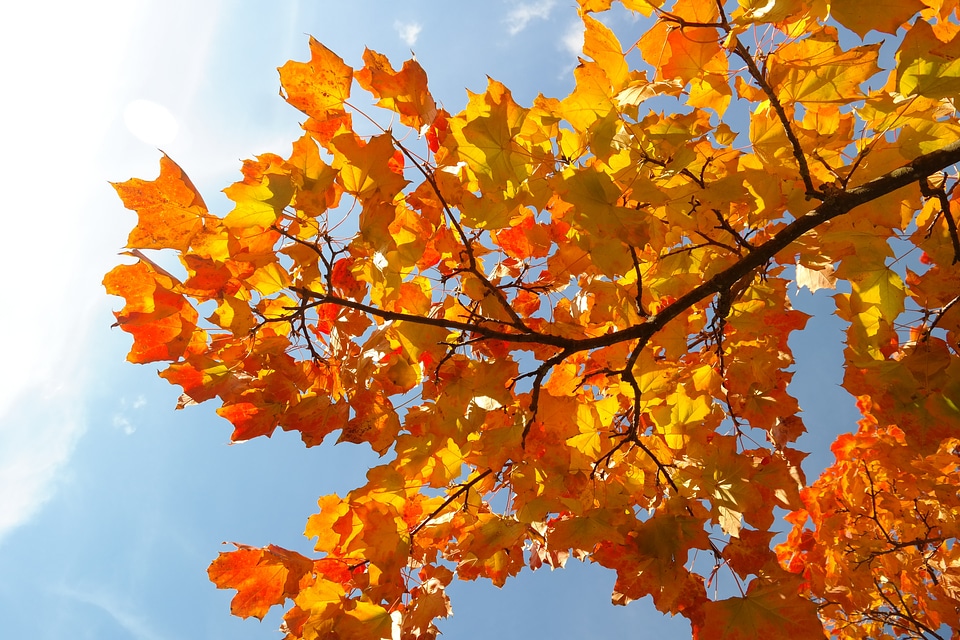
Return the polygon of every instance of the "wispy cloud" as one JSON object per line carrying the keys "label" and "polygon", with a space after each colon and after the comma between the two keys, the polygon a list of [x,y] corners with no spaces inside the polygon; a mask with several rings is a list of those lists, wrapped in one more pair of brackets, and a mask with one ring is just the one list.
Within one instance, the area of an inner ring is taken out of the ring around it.
{"label": "wispy cloud", "polygon": [[116,428],[122,430],[125,435],[132,435],[136,430],[136,425],[134,421],[130,416],[127,410],[128,406],[133,411],[143,408],[148,403],[144,395],[140,394],[130,403],[126,398],[122,398],[120,402],[120,410],[115,413],[112,418],[112,425]]}
{"label": "wispy cloud", "polygon": [[416,42],[423,26],[416,22],[403,22],[398,20],[394,22],[394,27],[401,39],[409,46],[413,46]]}
{"label": "wispy cloud", "polygon": [[510,35],[515,35],[525,29],[531,20],[536,19],[547,19],[555,4],[555,0],[539,0],[541,1],[530,3],[520,3],[509,11],[505,19]]}
{"label": "wispy cloud", "polygon": [[55,493],[63,468],[69,460],[78,441],[85,429],[83,420],[68,408],[79,406],[78,399],[64,389],[47,389],[42,384],[22,389],[21,394],[10,402],[6,411],[0,414],[0,540],[17,527],[30,520]]}
{"label": "wispy cloud", "polygon": [[102,589],[92,589],[88,588],[78,589],[62,586],[55,589],[55,593],[86,604],[91,605],[103,611],[107,614],[135,640],[167,640],[167,636],[155,630],[148,620],[127,603],[121,601],[121,598]]}
{"label": "wispy cloud", "polygon": [[132,435],[136,430],[136,428],[130,420],[126,416],[119,414],[113,415],[112,423],[114,427],[122,430],[127,435]]}
{"label": "wispy cloud", "polygon": [[581,54],[584,42],[584,27],[582,21],[578,21],[570,24],[561,37],[560,44],[563,50],[575,57]]}

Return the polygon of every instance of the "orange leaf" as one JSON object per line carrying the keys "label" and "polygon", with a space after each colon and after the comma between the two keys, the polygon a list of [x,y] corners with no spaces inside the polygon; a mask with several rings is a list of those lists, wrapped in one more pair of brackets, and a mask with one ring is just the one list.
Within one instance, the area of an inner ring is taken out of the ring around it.
{"label": "orange leaf", "polygon": [[793,640],[823,640],[825,634],[814,603],[798,595],[799,580],[782,580],[776,584],[753,580],[749,585],[745,596],[709,602],[704,605],[705,619],[702,627],[694,636],[696,640],[753,640],[757,638],[789,637]]}
{"label": "orange leaf", "polygon": [[895,34],[900,26],[907,22],[918,12],[927,6],[919,0],[873,0],[869,3],[858,0],[831,0],[830,7],[830,15],[838,22],[856,33],[862,38],[871,30],[876,30],[884,33]]}
{"label": "orange leaf", "polygon": [[128,356],[129,361],[139,363],[176,360],[185,352],[195,332],[198,316],[195,310],[184,297],[175,291],[178,285],[169,274],[159,272],[152,266],[142,260],[134,265],[119,265],[106,275],[103,282],[108,294],[123,296],[127,302],[123,309],[115,314],[119,326],[134,337],[134,343]]}
{"label": "orange leaf", "polygon": [[387,58],[383,55],[366,48],[363,57],[365,65],[356,75],[358,83],[378,98],[377,105],[394,111],[399,114],[402,123],[419,131],[434,122],[438,112],[436,105],[427,88],[427,77],[419,63],[414,60],[405,61],[400,72],[394,71]]}
{"label": "orange leaf", "polygon": [[311,37],[309,43],[312,59],[306,63],[289,61],[279,69],[281,81],[289,103],[320,123],[341,119],[344,115],[345,102],[349,99],[353,75],[353,69],[346,65],[342,59],[326,47]]}
{"label": "orange leaf", "polygon": [[145,181],[135,178],[122,183],[112,183],[127,208],[138,212],[139,221],[128,237],[127,247],[134,249],[160,249],[171,248],[183,252],[188,249],[193,238],[203,226],[207,210],[202,198],[192,183],[176,163],[165,154],[160,158],[160,175],[155,181]]}
{"label": "orange leaf", "polygon": [[312,571],[313,561],[299,554],[273,545],[260,549],[237,545],[238,550],[220,553],[208,569],[208,577],[219,589],[235,589],[237,593],[231,603],[231,610],[234,615],[245,618],[253,616],[262,619],[273,605],[282,604],[285,599],[295,597],[299,592],[299,580]]}

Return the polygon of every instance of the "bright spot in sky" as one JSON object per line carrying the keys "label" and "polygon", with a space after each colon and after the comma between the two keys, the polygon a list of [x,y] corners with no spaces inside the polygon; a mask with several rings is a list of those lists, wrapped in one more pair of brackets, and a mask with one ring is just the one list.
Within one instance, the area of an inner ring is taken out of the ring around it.
{"label": "bright spot in sky", "polygon": [[132,134],[145,143],[159,147],[169,145],[176,137],[179,127],[177,121],[167,108],[154,102],[143,99],[138,99],[127,104],[124,110],[123,117],[126,127]]}

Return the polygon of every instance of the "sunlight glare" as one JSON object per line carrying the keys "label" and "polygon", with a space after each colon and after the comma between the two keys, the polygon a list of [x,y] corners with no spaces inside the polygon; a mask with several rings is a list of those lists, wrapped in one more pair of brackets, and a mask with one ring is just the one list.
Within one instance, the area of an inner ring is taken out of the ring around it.
{"label": "sunlight glare", "polygon": [[175,140],[179,129],[178,121],[167,108],[155,102],[143,99],[137,99],[127,104],[123,112],[123,119],[127,128],[132,134],[145,143],[159,147],[167,146]]}

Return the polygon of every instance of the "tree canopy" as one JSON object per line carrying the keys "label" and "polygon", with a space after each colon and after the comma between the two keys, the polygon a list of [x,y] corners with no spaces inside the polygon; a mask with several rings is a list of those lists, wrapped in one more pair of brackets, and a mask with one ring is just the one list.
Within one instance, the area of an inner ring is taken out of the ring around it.
{"label": "tree canopy", "polygon": [[[317,557],[275,547],[239,547],[214,559],[208,574],[217,587],[235,590],[234,615],[263,617],[271,606],[283,606],[286,639],[434,638],[452,606],[444,590],[454,578],[504,585],[523,568],[562,567],[571,556],[615,571],[614,605],[650,596],[660,612],[687,617],[698,640],[769,637],[818,638],[944,637],[960,625],[960,248],[957,164],[960,160],[960,24],[957,0],[621,0],[644,27],[625,45],[600,19],[613,0],[579,0],[585,38],[571,94],[522,106],[494,79],[456,115],[438,106],[415,59],[397,69],[382,55],[367,48],[359,70],[311,38],[309,59],[279,68],[284,98],[307,117],[289,155],[266,153],[243,163],[241,179],[224,189],[234,208],[217,216],[175,161],[161,156],[159,178],[115,184],[124,205],[139,215],[126,249],[137,261],[114,268],[104,280],[108,292],[126,299],[116,323],[133,336],[131,363],[165,362],[161,376],[183,389],[178,408],[217,399],[237,441],[294,430],[309,448],[329,439],[368,446],[382,456],[363,485],[342,496],[324,495],[305,526]],[[791,307],[789,287],[833,288],[837,314],[846,328],[843,382],[863,417],[831,445],[836,462],[809,482],[797,441],[807,428],[789,389],[794,360],[788,340],[810,317]],[[707,587],[720,571],[733,576],[738,592],[721,594]],[[791,528],[785,541],[773,545],[776,526]]]}

